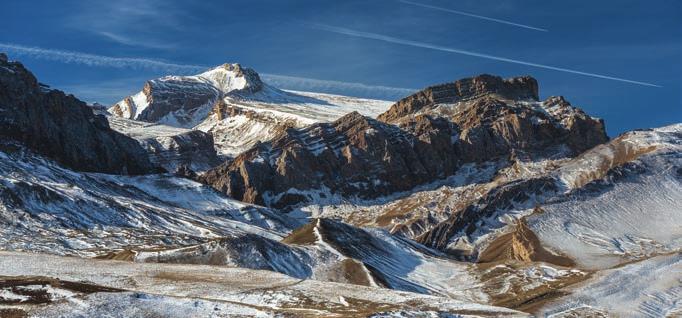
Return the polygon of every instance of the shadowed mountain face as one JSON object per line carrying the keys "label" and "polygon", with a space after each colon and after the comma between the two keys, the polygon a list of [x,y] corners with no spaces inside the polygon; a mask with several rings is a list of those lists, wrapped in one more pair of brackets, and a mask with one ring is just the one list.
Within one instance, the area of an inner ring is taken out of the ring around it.
{"label": "shadowed mountain face", "polygon": [[608,140],[602,121],[591,117],[559,97],[553,97],[543,102],[538,102],[537,83],[532,77],[505,79],[489,75],[475,77],[428,88],[398,102],[375,120],[353,112],[331,123],[315,124],[302,129],[285,129],[270,142],[260,144],[202,176],[200,180],[239,200],[281,208],[332,196],[355,197],[369,199],[405,190],[452,175],[464,163],[488,161],[526,154],[547,154],[559,152],[572,156]]}
{"label": "shadowed mountain face", "polygon": [[0,54],[0,138],[19,142],[40,153],[76,170],[120,174],[145,174],[156,170],[149,161],[145,152],[136,141],[110,129],[108,122],[104,116],[94,115],[91,109],[84,103],[71,95],[66,95],[60,91],[50,89],[38,82],[31,72],[18,62],[9,62],[5,54]]}
{"label": "shadowed mountain face", "polygon": [[113,116],[107,112],[95,109],[98,112],[106,116],[111,128],[136,140],[147,152],[152,163],[161,167],[170,172],[174,172],[183,167],[196,171],[204,171],[216,166],[221,163],[215,149],[213,135],[197,130],[191,130],[154,123],[150,123]]}

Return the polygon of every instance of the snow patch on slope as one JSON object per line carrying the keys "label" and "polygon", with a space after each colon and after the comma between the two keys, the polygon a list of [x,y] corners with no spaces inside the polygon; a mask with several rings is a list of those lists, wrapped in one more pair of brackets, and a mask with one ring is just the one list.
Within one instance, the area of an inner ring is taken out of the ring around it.
{"label": "snow patch on slope", "polygon": [[300,224],[268,209],[244,204],[227,198],[210,188],[192,181],[168,175],[152,175],[135,177],[73,172],[41,157],[28,152],[19,151],[12,153],[0,152],[0,248],[11,250],[27,250],[61,254],[92,256],[114,249],[134,246],[152,248],[150,247],[196,244],[211,238],[236,233],[256,233],[263,236],[278,239]]}
{"label": "snow patch on slope", "polygon": [[[665,171],[656,171],[652,174],[631,176],[625,180],[608,185],[606,189],[592,192],[584,191],[571,196],[564,201],[543,206],[544,213],[528,218],[529,226],[548,247],[561,251],[587,268],[605,268],[613,266],[627,259],[639,259],[653,254],[679,250],[682,246],[682,184],[679,178]],[[657,166],[651,168],[664,168]]]}
{"label": "snow patch on slope", "polygon": [[[484,316],[525,317],[529,315],[514,310],[449,298],[354,285],[295,279],[278,273],[237,268],[195,265],[137,263],[97,260],[24,253],[0,252],[0,276],[48,276],[70,281],[84,281],[103,286],[123,289],[141,294],[143,300],[150,294],[175,298],[184,307],[194,305],[189,299],[251,307],[265,312],[286,313],[296,316],[353,316],[359,312],[374,313],[381,308],[393,310],[450,312],[454,314],[476,312]],[[149,301],[146,305],[141,301],[133,300],[133,308],[142,306],[152,313],[159,311],[147,308],[166,302]],[[110,302],[125,304],[130,294],[122,293],[119,298],[108,301],[91,301],[95,304],[105,304]],[[340,303],[340,295],[352,306],[347,307]],[[178,303],[169,303],[172,309]],[[68,310],[68,306],[64,304],[63,310]],[[84,301],[90,303],[90,298]],[[159,309],[162,314],[165,309]],[[96,314],[102,311],[92,311]]]}
{"label": "snow patch on slope", "polygon": [[577,311],[586,314],[590,312],[607,312],[611,315],[623,317],[674,317],[682,314],[682,255],[678,254],[656,257],[621,267],[597,273],[594,277],[570,290],[571,294],[555,301],[546,306],[537,314],[551,317],[573,317]]}

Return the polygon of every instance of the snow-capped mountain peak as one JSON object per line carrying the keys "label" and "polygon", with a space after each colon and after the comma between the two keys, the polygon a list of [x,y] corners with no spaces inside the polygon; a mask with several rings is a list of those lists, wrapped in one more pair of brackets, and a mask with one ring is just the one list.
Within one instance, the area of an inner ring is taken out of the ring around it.
{"label": "snow-capped mountain peak", "polygon": [[235,91],[245,91],[251,93],[261,90],[263,86],[263,84],[257,72],[252,69],[243,67],[237,63],[226,63],[197,75],[197,77],[208,80],[223,93],[226,94]]}
{"label": "snow-capped mountain peak", "polygon": [[164,123],[169,125],[189,128],[197,124],[206,117],[214,104],[220,99],[233,94],[239,96],[252,94],[261,90],[264,86],[258,74],[252,69],[243,67],[239,64],[231,64],[227,63],[196,75],[188,76],[167,76],[146,82],[142,90],[138,93],[125,98],[110,108],[109,112],[120,117],[145,121]]}
{"label": "snow-capped mountain peak", "polygon": [[224,155],[233,156],[253,146],[256,142],[269,140],[278,132],[291,126],[300,127],[317,122],[332,121],[352,111],[358,111],[366,115],[376,116],[390,106],[390,102],[324,94],[284,91],[262,82],[258,73],[254,70],[235,63],[226,63],[192,76],[168,76],[147,81],[140,92],[125,98],[108,109],[109,113],[118,117],[182,128],[198,129],[213,135],[218,152]]}

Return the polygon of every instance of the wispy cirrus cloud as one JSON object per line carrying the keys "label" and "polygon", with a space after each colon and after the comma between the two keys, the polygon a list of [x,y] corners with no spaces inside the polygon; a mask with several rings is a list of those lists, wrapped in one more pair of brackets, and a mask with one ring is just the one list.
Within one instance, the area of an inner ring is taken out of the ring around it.
{"label": "wispy cirrus cloud", "polygon": [[154,59],[134,57],[115,57],[92,54],[87,53],[26,46],[8,43],[0,43],[0,51],[6,51],[10,53],[19,55],[71,64],[77,64],[100,67],[123,68],[159,70],[184,74],[196,72],[207,68],[205,66],[171,63]]}
{"label": "wispy cirrus cloud", "polygon": [[377,98],[387,100],[397,100],[413,93],[418,90],[410,88],[402,88],[374,85],[370,85],[359,83],[346,82],[305,78],[299,77],[271,74],[261,74],[261,78],[266,82],[276,87],[293,90],[334,93],[352,96]]}
{"label": "wispy cirrus cloud", "polygon": [[605,75],[577,70],[566,68],[542,64],[499,56],[460,49],[422,42],[393,37],[381,34],[354,30],[346,28],[322,24],[312,23],[304,23],[304,25],[314,29],[355,37],[368,39],[391,43],[408,46],[458,54],[482,58],[492,60],[550,70],[603,79],[651,87],[663,87],[656,84],[640,81]]}
{"label": "wispy cirrus cloud", "polygon": [[548,30],[546,29],[523,24],[495,18],[480,15],[457,10],[440,7],[422,3],[405,0],[397,0],[402,3],[421,7],[444,12],[465,16],[498,23],[513,26],[537,31],[548,32]]}
{"label": "wispy cirrus cloud", "polygon": [[[124,69],[151,70],[162,71],[174,74],[194,74],[208,69],[210,66],[187,64],[182,64],[141,57],[115,57],[79,52],[25,46],[8,43],[0,43],[0,52],[4,51],[10,54],[70,64],[77,64],[95,67],[104,67]],[[279,88],[295,90],[341,94],[353,96],[394,100],[401,98],[414,92],[414,89],[369,85],[358,83],[324,80],[274,74],[260,73],[263,80]],[[97,83],[90,85],[74,85],[62,88],[73,89],[72,93],[82,92],[89,100],[109,102],[113,96],[123,97],[130,93],[130,83],[119,80],[103,83]],[[141,78],[135,78],[134,81],[139,82]],[[101,93],[97,94],[97,89],[102,89]]]}
{"label": "wispy cirrus cloud", "polygon": [[173,1],[151,0],[140,1],[136,0],[119,0],[115,1],[92,2],[84,3],[68,14],[63,17],[63,25],[68,28],[95,35],[114,43],[145,49],[157,49],[162,50],[177,47],[168,40],[173,39],[172,35],[183,31],[182,21],[186,20],[184,12]]}

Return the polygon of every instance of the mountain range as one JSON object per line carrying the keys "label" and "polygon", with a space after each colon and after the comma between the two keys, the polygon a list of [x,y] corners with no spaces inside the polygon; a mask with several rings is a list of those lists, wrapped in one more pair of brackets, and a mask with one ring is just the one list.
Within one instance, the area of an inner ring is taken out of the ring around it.
{"label": "mountain range", "polygon": [[540,84],[531,76],[504,78],[485,74],[427,87],[395,102],[317,93],[281,90],[264,82],[255,70],[236,64],[224,64],[193,76],[168,76],[147,81],[139,91],[112,105],[88,104],[39,82],[22,64],[0,55],[0,317],[118,316],[225,317],[494,317],[505,316],[598,317],[617,316],[672,317],[682,314],[682,124],[632,131],[609,139],[604,120],[592,117],[562,96],[540,97]]}

